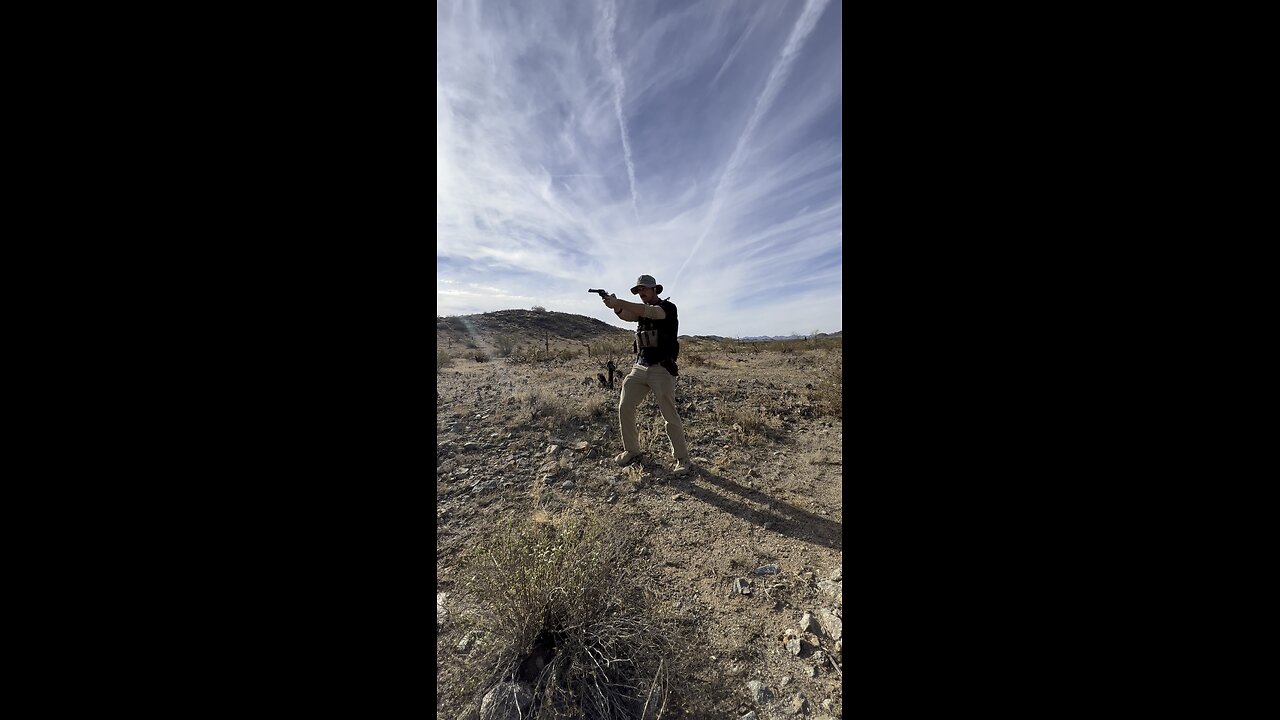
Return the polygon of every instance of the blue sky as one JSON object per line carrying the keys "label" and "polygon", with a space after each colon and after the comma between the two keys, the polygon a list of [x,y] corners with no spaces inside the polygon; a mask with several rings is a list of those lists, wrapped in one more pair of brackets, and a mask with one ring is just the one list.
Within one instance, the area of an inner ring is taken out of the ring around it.
{"label": "blue sky", "polygon": [[437,5],[437,314],[456,315],[539,305],[625,327],[587,288],[599,286],[635,302],[629,291],[639,274],[653,275],[680,310],[680,333],[740,336],[837,331],[842,329],[842,221],[841,8],[838,0],[650,0],[438,0]]}

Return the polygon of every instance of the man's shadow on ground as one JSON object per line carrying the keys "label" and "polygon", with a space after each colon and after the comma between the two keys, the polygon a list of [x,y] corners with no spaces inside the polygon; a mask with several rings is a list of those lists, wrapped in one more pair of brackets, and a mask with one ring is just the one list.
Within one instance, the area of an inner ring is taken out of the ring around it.
{"label": "man's shadow on ground", "polygon": [[[671,483],[696,498],[755,524],[771,523],[770,529],[795,538],[837,550],[842,550],[842,525],[838,523],[774,498],[758,490],[750,488],[701,467],[695,467],[685,476],[672,476]],[[706,481],[724,490],[772,507],[773,511],[753,508],[743,502],[732,500],[699,486],[695,481]]]}

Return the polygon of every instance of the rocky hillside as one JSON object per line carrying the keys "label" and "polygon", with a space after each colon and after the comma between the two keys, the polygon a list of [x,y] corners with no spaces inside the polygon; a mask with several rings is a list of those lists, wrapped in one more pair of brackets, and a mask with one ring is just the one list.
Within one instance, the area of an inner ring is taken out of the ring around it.
{"label": "rocky hillside", "polygon": [[437,339],[450,339],[461,340],[471,336],[485,341],[501,335],[517,335],[541,340],[546,335],[555,340],[587,341],[629,335],[628,331],[586,316],[559,312],[514,309],[462,316],[438,317],[436,327]]}

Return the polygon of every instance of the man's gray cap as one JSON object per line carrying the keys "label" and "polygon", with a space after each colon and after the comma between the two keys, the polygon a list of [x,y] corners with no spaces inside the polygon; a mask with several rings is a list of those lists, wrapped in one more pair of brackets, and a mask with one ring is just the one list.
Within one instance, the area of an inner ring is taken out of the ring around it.
{"label": "man's gray cap", "polygon": [[656,292],[661,294],[663,290],[663,286],[657,283],[653,276],[647,275],[640,275],[635,286],[631,290],[632,294],[638,294],[639,289],[642,287],[656,288]]}

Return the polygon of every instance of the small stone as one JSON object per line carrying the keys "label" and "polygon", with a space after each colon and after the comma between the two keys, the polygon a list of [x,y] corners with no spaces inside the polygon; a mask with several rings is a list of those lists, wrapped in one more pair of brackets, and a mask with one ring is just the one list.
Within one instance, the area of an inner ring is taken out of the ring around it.
{"label": "small stone", "polygon": [[836,598],[840,597],[841,593],[841,583],[828,580],[823,580],[818,583],[818,587],[821,592],[831,597]]}
{"label": "small stone", "polygon": [[552,444],[547,447],[545,455],[549,456],[554,455],[561,447],[558,445]]}
{"label": "small stone", "polygon": [[780,687],[784,687],[788,685],[792,682],[792,678],[789,676],[784,676],[780,682]]}
{"label": "small stone", "polygon": [[471,633],[466,633],[456,646],[455,649],[459,652],[466,652],[471,643],[472,637]]}
{"label": "small stone", "polygon": [[801,652],[802,648],[800,639],[798,638],[792,638],[786,642],[786,648],[792,655],[799,656]]}
{"label": "small stone", "polygon": [[771,564],[759,567],[754,572],[758,575],[770,575],[779,573],[781,568],[776,564]]}
{"label": "small stone", "polygon": [[580,451],[588,449],[591,445],[585,441],[580,441],[576,443],[573,448]]}
{"label": "small stone", "polygon": [[611,493],[608,497],[605,502],[609,504],[613,503],[617,500],[617,496],[615,493]]}
{"label": "small stone", "polygon": [[735,592],[745,595],[751,595],[750,580],[743,578],[735,578],[734,585]]}
{"label": "small stone", "polygon": [[554,475],[560,468],[559,463],[555,461],[548,461],[539,467],[538,473]]}
{"label": "small stone", "polygon": [[561,486],[561,489],[567,491],[574,489],[576,486],[574,482],[570,480],[566,480]]}
{"label": "small stone", "polygon": [[757,720],[757,717],[754,711],[751,711],[740,717],[739,720]]}
{"label": "small stone", "polygon": [[761,681],[753,680],[747,683],[751,699],[755,704],[765,704],[772,699],[772,693]]}
{"label": "small stone", "polygon": [[807,677],[812,678],[816,678],[818,673],[816,666],[807,666],[806,671]]}
{"label": "small stone", "polygon": [[842,566],[839,566],[833,571],[831,576],[831,580],[836,581],[842,581]]}
{"label": "small stone", "polygon": [[807,702],[805,698],[802,694],[798,694],[790,703],[786,709],[786,712],[793,715],[800,714],[804,712],[806,708]]}
{"label": "small stone", "polygon": [[800,619],[799,628],[800,631],[805,633],[814,631],[814,623],[811,613],[805,612]]}
{"label": "small stone", "polygon": [[672,499],[677,501],[682,500],[686,497],[682,494],[678,493],[674,495],[673,494]]}

